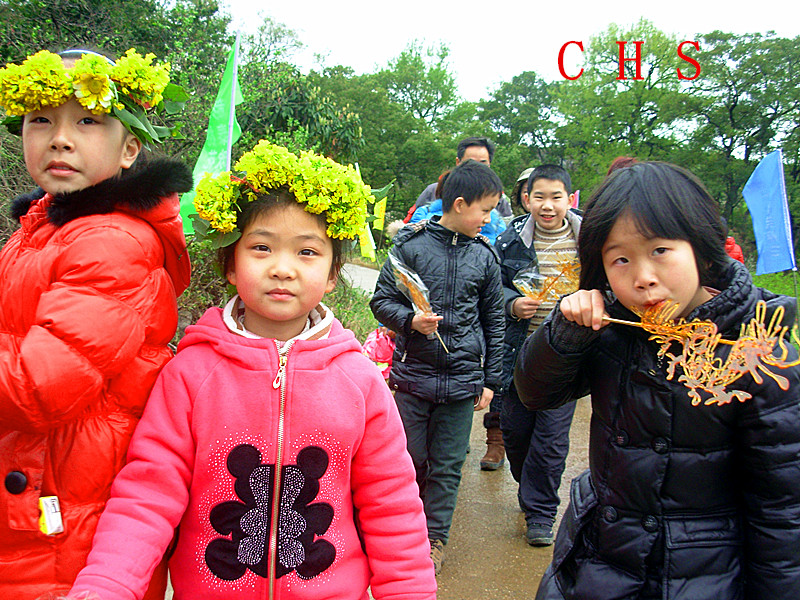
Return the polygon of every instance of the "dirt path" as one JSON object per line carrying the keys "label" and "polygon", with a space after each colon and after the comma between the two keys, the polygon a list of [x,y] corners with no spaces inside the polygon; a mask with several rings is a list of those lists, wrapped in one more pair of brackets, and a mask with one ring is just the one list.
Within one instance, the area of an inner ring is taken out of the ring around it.
{"label": "dirt path", "polygon": [[366,267],[350,263],[344,263],[342,270],[342,276],[348,279],[354,286],[359,287],[367,292],[371,295],[374,293],[375,286],[379,274],[379,270]]}
{"label": "dirt path", "polygon": [[[482,425],[482,413],[475,413],[471,438],[471,449],[462,471],[462,481],[450,541],[446,549],[444,566],[439,578],[438,600],[520,600],[533,598],[540,579],[552,557],[552,548],[533,548],[524,541],[525,526],[524,517],[517,504],[516,493],[517,488],[506,463],[502,469],[494,472],[480,472],[479,462],[485,450],[485,431]],[[590,413],[590,400],[585,398],[578,401],[571,433],[571,446],[566,469],[559,492],[562,499],[558,515],[559,522],[567,503],[570,480],[588,467],[588,429]]]}

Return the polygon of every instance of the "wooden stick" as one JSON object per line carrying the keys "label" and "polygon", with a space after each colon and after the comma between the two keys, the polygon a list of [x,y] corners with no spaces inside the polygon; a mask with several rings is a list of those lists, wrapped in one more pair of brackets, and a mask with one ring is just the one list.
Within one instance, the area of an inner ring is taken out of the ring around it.
{"label": "wooden stick", "polygon": [[[614,318],[604,315],[602,318],[603,321],[607,321],[613,323],[636,327],[646,329],[645,325],[640,322],[636,322]],[[736,342],[720,338],[718,341],[719,344],[728,345],[734,345]]]}
{"label": "wooden stick", "polygon": [[449,353],[449,351],[442,339],[438,331],[433,332],[435,333],[440,342],[442,346],[445,350],[448,355]]}
{"label": "wooden stick", "polygon": [[604,315],[602,318],[603,321],[607,321],[613,323],[631,326],[642,328],[645,326],[640,322],[636,322],[625,320],[613,318],[609,316]]}

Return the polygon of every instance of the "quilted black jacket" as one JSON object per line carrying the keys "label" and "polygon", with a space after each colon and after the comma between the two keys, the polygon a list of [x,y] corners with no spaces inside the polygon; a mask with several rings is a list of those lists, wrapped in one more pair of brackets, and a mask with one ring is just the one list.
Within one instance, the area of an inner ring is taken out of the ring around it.
{"label": "quilted black jacket", "polygon": [[444,403],[472,399],[481,394],[483,386],[496,391],[500,388],[503,332],[503,296],[498,258],[493,248],[483,236],[472,238],[449,230],[438,224],[438,216],[430,220],[405,227],[395,236],[393,252],[406,265],[418,273],[429,290],[432,310],[444,318],[439,322],[438,331],[449,352],[447,353],[437,338],[430,339],[410,328],[414,313],[410,300],[397,288],[389,260],[382,268],[370,306],[376,319],[397,333],[389,384],[393,388],[439,403]]}
{"label": "quilted black jacket", "polygon": [[[553,562],[542,581],[537,598],[604,600],[639,597],[645,581],[658,582],[663,600],[797,600],[800,593],[800,367],[769,369],[785,381],[785,390],[767,373],[746,374],[726,387],[750,392],[753,398],[721,405],[692,405],[685,386],[677,380],[682,371],[679,366],[672,381],[666,380],[666,362],[656,357],[657,346],[642,329],[613,324],[596,332],[570,323],[556,310],[524,344],[515,373],[515,385],[523,402],[533,410],[554,407],[591,392],[590,469],[573,482],[570,503],[558,533]],[[767,322],[780,306],[785,310],[783,322],[791,326],[795,316],[795,300],[756,288],[743,264],[731,260],[717,296],[696,308],[688,317],[714,321],[725,338],[737,339],[741,323],[751,322],[758,299],[767,301]],[[607,308],[611,316],[639,320],[616,302]],[[731,346],[721,345],[716,354],[724,360]],[[789,359],[797,359],[795,348],[789,348]]]}

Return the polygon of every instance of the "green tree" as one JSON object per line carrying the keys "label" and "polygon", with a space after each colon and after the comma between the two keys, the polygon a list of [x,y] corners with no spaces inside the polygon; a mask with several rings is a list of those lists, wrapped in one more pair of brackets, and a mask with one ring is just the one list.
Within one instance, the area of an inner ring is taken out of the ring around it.
{"label": "green tree", "polygon": [[355,162],[363,143],[360,116],[348,108],[340,106],[290,64],[284,62],[266,63],[260,61],[245,63],[240,69],[240,83],[244,100],[237,114],[243,134],[238,146],[244,150],[250,147],[259,139],[265,137],[275,140],[277,136],[301,130],[308,141],[309,148],[343,162]]}
{"label": "green tree", "polygon": [[490,98],[479,102],[478,114],[480,119],[489,123],[498,144],[506,146],[518,145],[530,148],[533,160],[544,161],[555,143],[555,127],[551,91],[551,86],[532,71],[525,71],[500,85],[496,90],[490,93]]}
{"label": "green tree", "polygon": [[359,164],[363,178],[376,188],[394,180],[387,204],[391,219],[402,217],[424,187],[438,176],[455,159],[447,155],[449,138],[445,143],[425,122],[411,114],[398,102],[391,98],[387,89],[383,85],[383,78],[381,74],[356,75],[350,67],[334,66],[309,74],[309,79],[342,105],[357,108],[362,124],[364,135],[364,147],[359,153]]}
{"label": "green tree", "polygon": [[434,128],[457,106],[459,100],[454,76],[451,72],[448,64],[449,48],[443,44],[436,48],[426,48],[418,41],[412,41],[399,56],[389,61],[387,67],[379,72],[378,76],[391,99],[397,102],[411,114]]}
{"label": "green tree", "polygon": [[[556,100],[558,127],[556,137],[563,146],[567,165],[584,188],[591,188],[600,181],[613,157],[624,154],[643,159],[667,159],[688,136],[687,109],[689,100],[677,75],[678,66],[685,71],[688,64],[679,59],[677,52],[678,40],[658,30],[648,21],[642,20],[630,29],[624,29],[612,23],[605,32],[591,38],[585,53],[584,73],[578,80],[561,82],[551,90]],[[624,61],[624,78],[620,78],[620,48],[617,42],[626,40],[625,56],[631,58],[636,55],[636,42],[640,42],[640,69],[637,74],[637,63]]]}
{"label": "green tree", "polygon": [[292,146],[305,145],[305,149],[312,149],[343,162],[357,161],[359,151],[363,146],[361,122],[357,114],[320,89],[315,81],[301,74],[290,61],[295,52],[304,46],[294,31],[268,17],[264,17],[257,32],[244,40],[239,80],[245,102],[239,107],[238,118],[243,134],[237,148],[238,153],[246,151],[261,137]]}
{"label": "green tree", "polygon": [[716,31],[700,36],[701,52],[697,58],[703,68],[702,75],[690,89],[696,101],[696,128],[693,134],[691,148],[697,152],[696,169],[720,201],[723,216],[733,225],[743,211],[741,190],[758,160],[771,150],[786,143],[792,165],[789,170],[790,179],[797,174],[795,147],[800,116],[800,73],[790,66],[800,62],[800,37],[792,39],[778,38],[773,32],[738,35]]}
{"label": "green tree", "polygon": [[546,162],[560,162],[562,153],[555,137],[556,124],[551,89],[555,86],[546,82],[532,71],[526,71],[501,84],[491,93],[489,98],[478,103],[478,118],[491,129],[487,135],[497,143],[497,152],[491,166],[511,189],[521,171],[529,167]]}
{"label": "green tree", "polygon": [[3,41],[0,57],[5,62],[21,60],[32,51],[45,48],[57,51],[76,46],[89,45],[113,52],[122,53],[134,44],[163,57],[167,52],[166,39],[169,35],[169,28],[163,17],[165,6],[156,0],[135,0],[125,3],[108,0],[4,0],[0,5],[0,30]]}
{"label": "green tree", "polygon": [[[216,97],[228,54],[233,43],[233,37],[228,31],[230,16],[220,10],[219,5],[215,0],[178,0],[168,4],[161,16],[165,24],[165,52],[163,56],[171,65],[172,80],[185,88],[192,95],[184,110],[177,118],[182,124],[180,137],[166,143],[162,151],[171,156],[185,160],[188,164],[193,165],[204,143],[209,113]],[[159,54],[142,44],[143,49]],[[124,29],[125,21],[119,26]]]}
{"label": "green tree", "polygon": [[295,31],[270,17],[259,13],[261,23],[255,33],[245,36],[242,45],[245,63],[260,63],[269,65],[280,62],[289,62],[296,52],[302,49],[304,45]]}

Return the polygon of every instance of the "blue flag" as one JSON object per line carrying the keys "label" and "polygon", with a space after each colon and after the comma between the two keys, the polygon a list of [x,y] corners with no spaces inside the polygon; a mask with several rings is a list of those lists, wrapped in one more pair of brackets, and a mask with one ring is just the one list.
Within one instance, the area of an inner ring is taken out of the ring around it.
{"label": "blue flag", "polygon": [[758,255],[756,273],[758,275],[796,269],[787,198],[785,187],[781,150],[777,150],[764,157],[755,169],[744,187],[742,192],[752,218],[753,227],[756,240]]}

